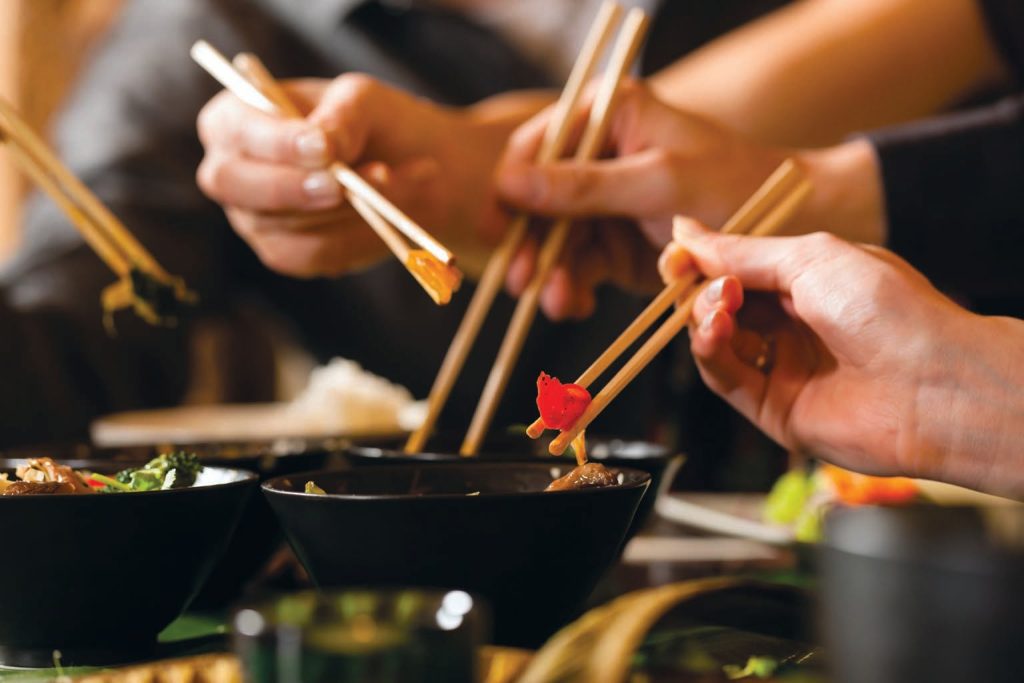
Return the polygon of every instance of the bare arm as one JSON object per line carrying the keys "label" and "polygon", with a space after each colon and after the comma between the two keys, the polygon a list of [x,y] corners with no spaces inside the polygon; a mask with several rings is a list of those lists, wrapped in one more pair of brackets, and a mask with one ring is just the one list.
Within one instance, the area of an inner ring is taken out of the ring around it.
{"label": "bare arm", "polygon": [[656,92],[670,104],[714,118],[760,141],[802,146],[831,144],[849,132],[899,122],[931,113],[978,88],[1000,82],[1007,76],[985,24],[978,0],[804,0],[728,34],[660,72],[651,81]]}

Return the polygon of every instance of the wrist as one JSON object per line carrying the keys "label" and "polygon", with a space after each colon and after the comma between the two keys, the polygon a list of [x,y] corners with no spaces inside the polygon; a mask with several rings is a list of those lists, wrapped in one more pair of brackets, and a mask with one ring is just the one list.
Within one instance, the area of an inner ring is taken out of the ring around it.
{"label": "wrist", "polygon": [[1019,447],[1024,434],[1024,360],[1018,351],[1024,344],[1024,322],[1015,319],[979,316],[962,310],[949,328],[953,335],[945,335],[932,367],[941,379],[933,384],[930,395],[923,393],[918,401],[919,455],[927,456],[919,460],[918,476],[949,482],[975,489],[1024,500],[1024,454]]}
{"label": "wrist", "polygon": [[829,231],[851,242],[884,245],[888,238],[885,216],[885,202],[880,170],[875,150],[868,140],[860,138],[831,147],[818,149],[803,150],[796,155],[813,185],[813,191],[804,209],[794,220],[801,232]]}
{"label": "wrist", "polygon": [[556,95],[547,91],[522,91],[495,96],[470,106],[452,111],[456,125],[447,126],[448,137],[439,147],[444,155],[443,166],[450,174],[448,205],[450,209],[447,223],[465,246],[472,249],[483,247],[478,228],[496,201],[493,188],[493,175],[510,137],[517,128],[552,102]]}

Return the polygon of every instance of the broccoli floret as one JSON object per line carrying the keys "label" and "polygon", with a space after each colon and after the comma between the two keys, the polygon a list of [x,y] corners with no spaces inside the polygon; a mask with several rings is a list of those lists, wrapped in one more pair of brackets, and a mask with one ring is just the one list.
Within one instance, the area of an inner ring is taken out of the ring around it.
{"label": "broccoli floret", "polygon": [[174,488],[186,488],[194,484],[203,467],[197,455],[180,451],[161,455],[139,468],[130,468],[119,471],[113,478],[120,486],[107,485],[101,492],[146,491]]}
{"label": "broccoli floret", "polygon": [[151,490],[155,488],[185,488],[194,484],[198,475],[204,469],[196,454],[179,451],[170,453],[162,454],[148,463],[140,470],[133,474],[133,482],[138,481],[141,490]]}

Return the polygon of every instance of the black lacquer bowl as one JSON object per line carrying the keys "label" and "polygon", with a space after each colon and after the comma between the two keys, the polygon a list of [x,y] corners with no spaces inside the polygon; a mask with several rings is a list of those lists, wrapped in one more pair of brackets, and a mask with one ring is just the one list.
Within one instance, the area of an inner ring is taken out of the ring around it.
{"label": "black lacquer bowl", "polygon": [[[323,468],[332,464],[330,459],[349,443],[338,439],[282,439],[275,442],[257,441],[246,443],[204,443],[184,445],[168,444],[106,448],[79,443],[40,446],[5,452],[0,460],[0,468],[14,468],[26,458],[47,456],[78,469],[88,469],[89,462],[119,463],[116,468],[137,466],[163,453],[181,450],[196,453],[205,466],[233,468],[256,473],[260,481],[297,472]],[[284,542],[283,532],[264,498],[253,494],[246,503],[241,520],[221,559],[212,570],[194,604],[199,608],[220,609],[236,600]]]}
{"label": "black lacquer bowl", "polygon": [[[54,650],[60,650],[64,665],[108,664],[134,660],[154,651],[157,634],[186,608],[226,548],[242,512],[258,481],[254,474],[238,470],[207,467],[193,487],[163,491],[112,494],[0,496],[0,527],[5,531],[0,568],[0,666],[52,666]],[[97,471],[112,472],[116,467],[96,467]]]}
{"label": "black lacquer bowl", "polygon": [[[651,442],[598,437],[588,439],[588,458],[611,468],[629,468],[643,471],[651,474],[651,484],[638,509],[628,534],[630,539],[650,517],[653,511],[656,495],[672,460],[682,461],[682,456],[676,455],[668,447]],[[394,443],[352,446],[344,451],[345,458],[354,466],[393,464],[435,464],[468,461],[457,453],[458,443],[446,438],[431,440],[438,447],[421,453],[406,454]],[[531,440],[524,436],[518,438],[509,436],[487,444],[475,462],[488,463],[541,463],[563,467],[571,463],[571,456],[551,456],[547,451],[547,439]],[[676,471],[678,465],[670,470]]]}
{"label": "black lacquer bowl", "polygon": [[[464,590],[484,597],[493,609],[496,643],[534,647],[575,616],[602,574],[615,560],[651,476],[632,469],[620,470],[620,485],[602,488],[544,493],[552,479],[570,470],[569,465],[456,463],[452,464],[364,467],[345,472],[322,472],[272,479],[262,487],[303,564],[320,587],[397,586]],[[304,484],[311,479],[328,495],[304,494]]]}

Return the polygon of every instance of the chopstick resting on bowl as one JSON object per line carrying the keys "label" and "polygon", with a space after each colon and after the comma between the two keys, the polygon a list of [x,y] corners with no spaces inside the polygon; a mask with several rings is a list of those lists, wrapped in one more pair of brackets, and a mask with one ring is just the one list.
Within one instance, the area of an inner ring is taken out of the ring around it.
{"label": "chopstick resting on bowl", "polygon": [[[540,250],[534,276],[519,299],[461,449],[461,455],[473,455],[477,453],[485,437],[536,315],[542,290],[552,270],[561,256],[571,225],[571,219],[561,217],[550,230]],[[597,90],[583,137],[574,157],[576,161],[587,161],[595,158],[604,142],[612,113],[617,102],[621,82],[637,55],[649,22],[645,12],[635,7],[627,15],[622,29],[614,46],[602,80]]]}
{"label": "chopstick resting on bowl", "polygon": [[194,303],[197,299],[180,278],[169,275],[117,217],[65,166],[8,102],[0,97],[0,143],[5,143],[12,158],[26,175],[48,195],[65,214],[87,243],[118,277],[117,282],[104,288],[101,295],[105,327],[113,334],[113,313],[117,310],[130,307],[149,324],[174,324],[176,320],[175,310],[178,303]]}
{"label": "chopstick resting on bowl", "polygon": [[[423,449],[454,386],[494,301],[506,278],[512,259],[525,237],[530,216],[520,212],[513,218],[502,240],[489,259],[466,312],[447,352],[429,394],[426,415],[419,428],[410,435],[404,449],[406,453],[416,453]],[[623,11],[622,7],[611,0],[606,0],[599,9],[550,118],[536,159],[537,163],[549,163],[562,157],[565,151],[573,113],[581,95],[611,37],[611,32]]]}
{"label": "chopstick resting on bowl", "polygon": [[[693,273],[667,286],[637,318],[579,378],[576,382],[585,388],[598,377],[647,329],[675,302],[683,298],[677,308],[594,398],[571,428],[563,431],[549,444],[549,453],[560,456],[572,442],[664,348],[688,323],[694,305],[706,282]],[[723,232],[761,236],[774,234],[793,216],[810,194],[812,186],[792,160],[787,160],[744,205],[723,228]],[[535,423],[528,428],[528,434],[535,439],[543,430],[543,423]]]}
{"label": "chopstick resting on bowl", "polygon": [[[336,160],[328,166],[330,172],[344,189],[347,200],[438,305],[448,304],[461,283],[462,274],[454,265],[454,257],[447,249],[347,165]],[[250,53],[239,54],[232,63],[205,41],[200,40],[193,45],[190,53],[193,59],[228,90],[248,105],[265,113],[288,118],[302,118],[302,114],[259,59]],[[407,239],[420,248],[410,248]]]}

